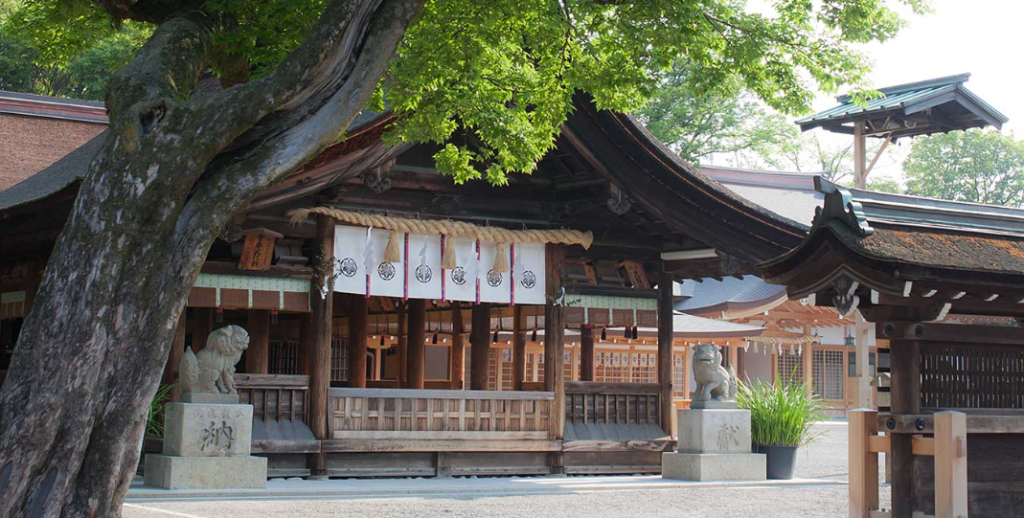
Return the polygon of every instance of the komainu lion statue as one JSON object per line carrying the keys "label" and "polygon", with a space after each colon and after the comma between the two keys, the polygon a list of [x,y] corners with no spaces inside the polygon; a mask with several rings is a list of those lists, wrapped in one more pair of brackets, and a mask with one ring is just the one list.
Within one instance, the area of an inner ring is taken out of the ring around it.
{"label": "komainu lion statue", "polygon": [[730,401],[734,399],[738,390],[738,381],[734,370],[731,365],[728,370],[722,366],[723,355],[720,347],[713,344],[700,344],[695,347],[692,362],[692,366],[696,387],[694,399],[701,401]]}
{"label": "komainu lion statue", "polygon": [[213,331],[208,338],[206,347],[196,355],[189,346],[183,355],[179,370],[183,393],[237,394],[233,377],[236,365],[239,361],[243,352],[249,346],[249,336],[246,330],[239,326],[229,325]]}

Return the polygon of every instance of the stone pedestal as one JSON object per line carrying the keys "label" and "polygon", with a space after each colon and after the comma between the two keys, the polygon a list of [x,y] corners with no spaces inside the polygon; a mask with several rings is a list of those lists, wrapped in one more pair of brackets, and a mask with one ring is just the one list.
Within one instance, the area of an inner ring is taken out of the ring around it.
{"label": "stone pedestal", "polygon": [[145,462],[146,485],[168,489],[242,489],[266,487],[267,458],[251,457],[252,406],[236,404],[171,403],[166,406],[165,431],[162,455],[147,455]]}
{"label": "stone pedestal", "polygon": [[662,474],[664,478],[698,481],[766,480],[766,459],[764,455],[751,453],[750,417],[749,411],[737,409],[687,409],[678,411],[678,434],[677,451],[664,453],[662,457]]}

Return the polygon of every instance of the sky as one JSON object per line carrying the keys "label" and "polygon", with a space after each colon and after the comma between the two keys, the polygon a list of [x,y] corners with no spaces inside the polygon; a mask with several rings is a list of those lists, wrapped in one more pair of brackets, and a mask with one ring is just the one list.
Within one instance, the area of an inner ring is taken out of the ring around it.
{"label": "sky", "polygon": [[[1003,131],[1024,134],[1024,46],[1024,0],[932,0],[933,13],[918,16],[902,6],[897,7],[909,24],[895,38],[884,43],[872,43],[861,48],[873,61],[873,70],[869,78],[875,88],[970,72],[971,77],[965,86],[1009,118],[1009,122],[1003,126]],[[888,152],[872,171],[871,176],[899,176],[900,163],[908,145],[902,145]],[[813,107],[817,112],[836,105],[834,95],[818,95]],[[760,10],[770,3],[764,0],[750,0],[749,9]],[[846,142],[850,137],[836,135],[837,142]]]}

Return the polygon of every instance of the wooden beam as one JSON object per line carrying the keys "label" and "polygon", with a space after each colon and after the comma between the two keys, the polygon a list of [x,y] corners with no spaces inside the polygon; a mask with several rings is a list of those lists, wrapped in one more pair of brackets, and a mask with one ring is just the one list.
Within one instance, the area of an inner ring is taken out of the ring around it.
{"label": "wooden beam", "polygon": [[490,313],[491,305],[487,303],[482,303],[472,308],[470,339],[471,346],[470,389],[475,390],[487,390],[489,369],[489,355],[491,342],[490,329]]}
{"label": "wooden beam", "polygon": [[512,371],[513,379],[513,390],[521,392],[525,374],[526,338],[523,329],[523,306],[517,304],[513,309],[513,367]]}
{"label": "wooden beam", "polygon": [[348,387],[361,388],[366,388],[367,344],[367,323],[368,303],[367,298],[361,295],[349,295],[349,311],[348,320],[349,324],[348,345]]}
{"label": "wooden beam", "polygon": [[408,328],[408,344],[407,383],[405,388],[418,389],[423,389],[425,381],[425,353],[426,299],[409,299],[408,304],[407,324]]}
{"label": "wooden beam", "polygon": [[194,353],[199,353],[205,346],[210,334],[214,329],[214,308],[191,308],[192,314],[192,336],[191,347]]}
{"label": "wooden beam", "polygon": [[245,353],[245,369],[247,374],[269,374],[269,352],[270,330],[270,310],[247,310],[247,329],[250,341],[249,346]]}
{"label": "wooden beam", "polygon": [[[309,426],[315,437],[320,440],[329,438],[328,415],[328,390],[330,386],[330,373],[332,340],[333,292],[329,279],[325,275],[318,279],[311,280],[310,295],[312,346],[310,353]],[[315,242],[318,258],[321,264],[332,265],[334,258],[334,244],[335,220],[329,216],[317,215],[317,237]],[[314,473],[314,475],[322,475],[326,473]]]}
{"label": "wooden beam", "polygon": [[461,303],[456,301],[450,303],[451,312],[452,334],[451,338],[452,342],[450,354],[450,371],[451,389],[460,391],[463,387],[464,375],[464,341],[463,334],[464,330]]}
{"label": "wooden beam", "polygon": [[590,382],[594,381],[595,362],[594,361],[594,340],[593,329],[590,324],[584,324],[581,329],[580,356],[581,360],[579,381]]}
{"label": "wooden beam", "polygon": [[[891,340],[890,351],[891,386],[890,391],[891,403],[891,412],[895,415],[920,413],[920,342],[913,340]],[[893,434],[891,443],[892,473],[891,484],[892,518],[912,518],[913,507],[914,479],[913,436],[908,434]]]}
{"label": "wooden beam", "polygon": [[662,429],[671,436],[673,432],[672,421],[672,411],[674,407],[672,399],[672,375],[673,325],[673,282],[671,274],[663,270],[660,273],[658,285],[659,296],[658,303],[658,345],[657,364],[658,380],[660,388],[660,418]]}

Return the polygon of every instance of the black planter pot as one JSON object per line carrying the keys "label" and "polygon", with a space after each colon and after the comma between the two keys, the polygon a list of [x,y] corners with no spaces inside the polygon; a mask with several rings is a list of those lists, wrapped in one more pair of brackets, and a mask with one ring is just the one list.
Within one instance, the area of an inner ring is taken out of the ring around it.
{"label": "black planter pot", "polygon": [[767,479],[792,479],[794,475],[798,446],[783,446],[757,445],[757,452],[765,454],[767,463]]}

